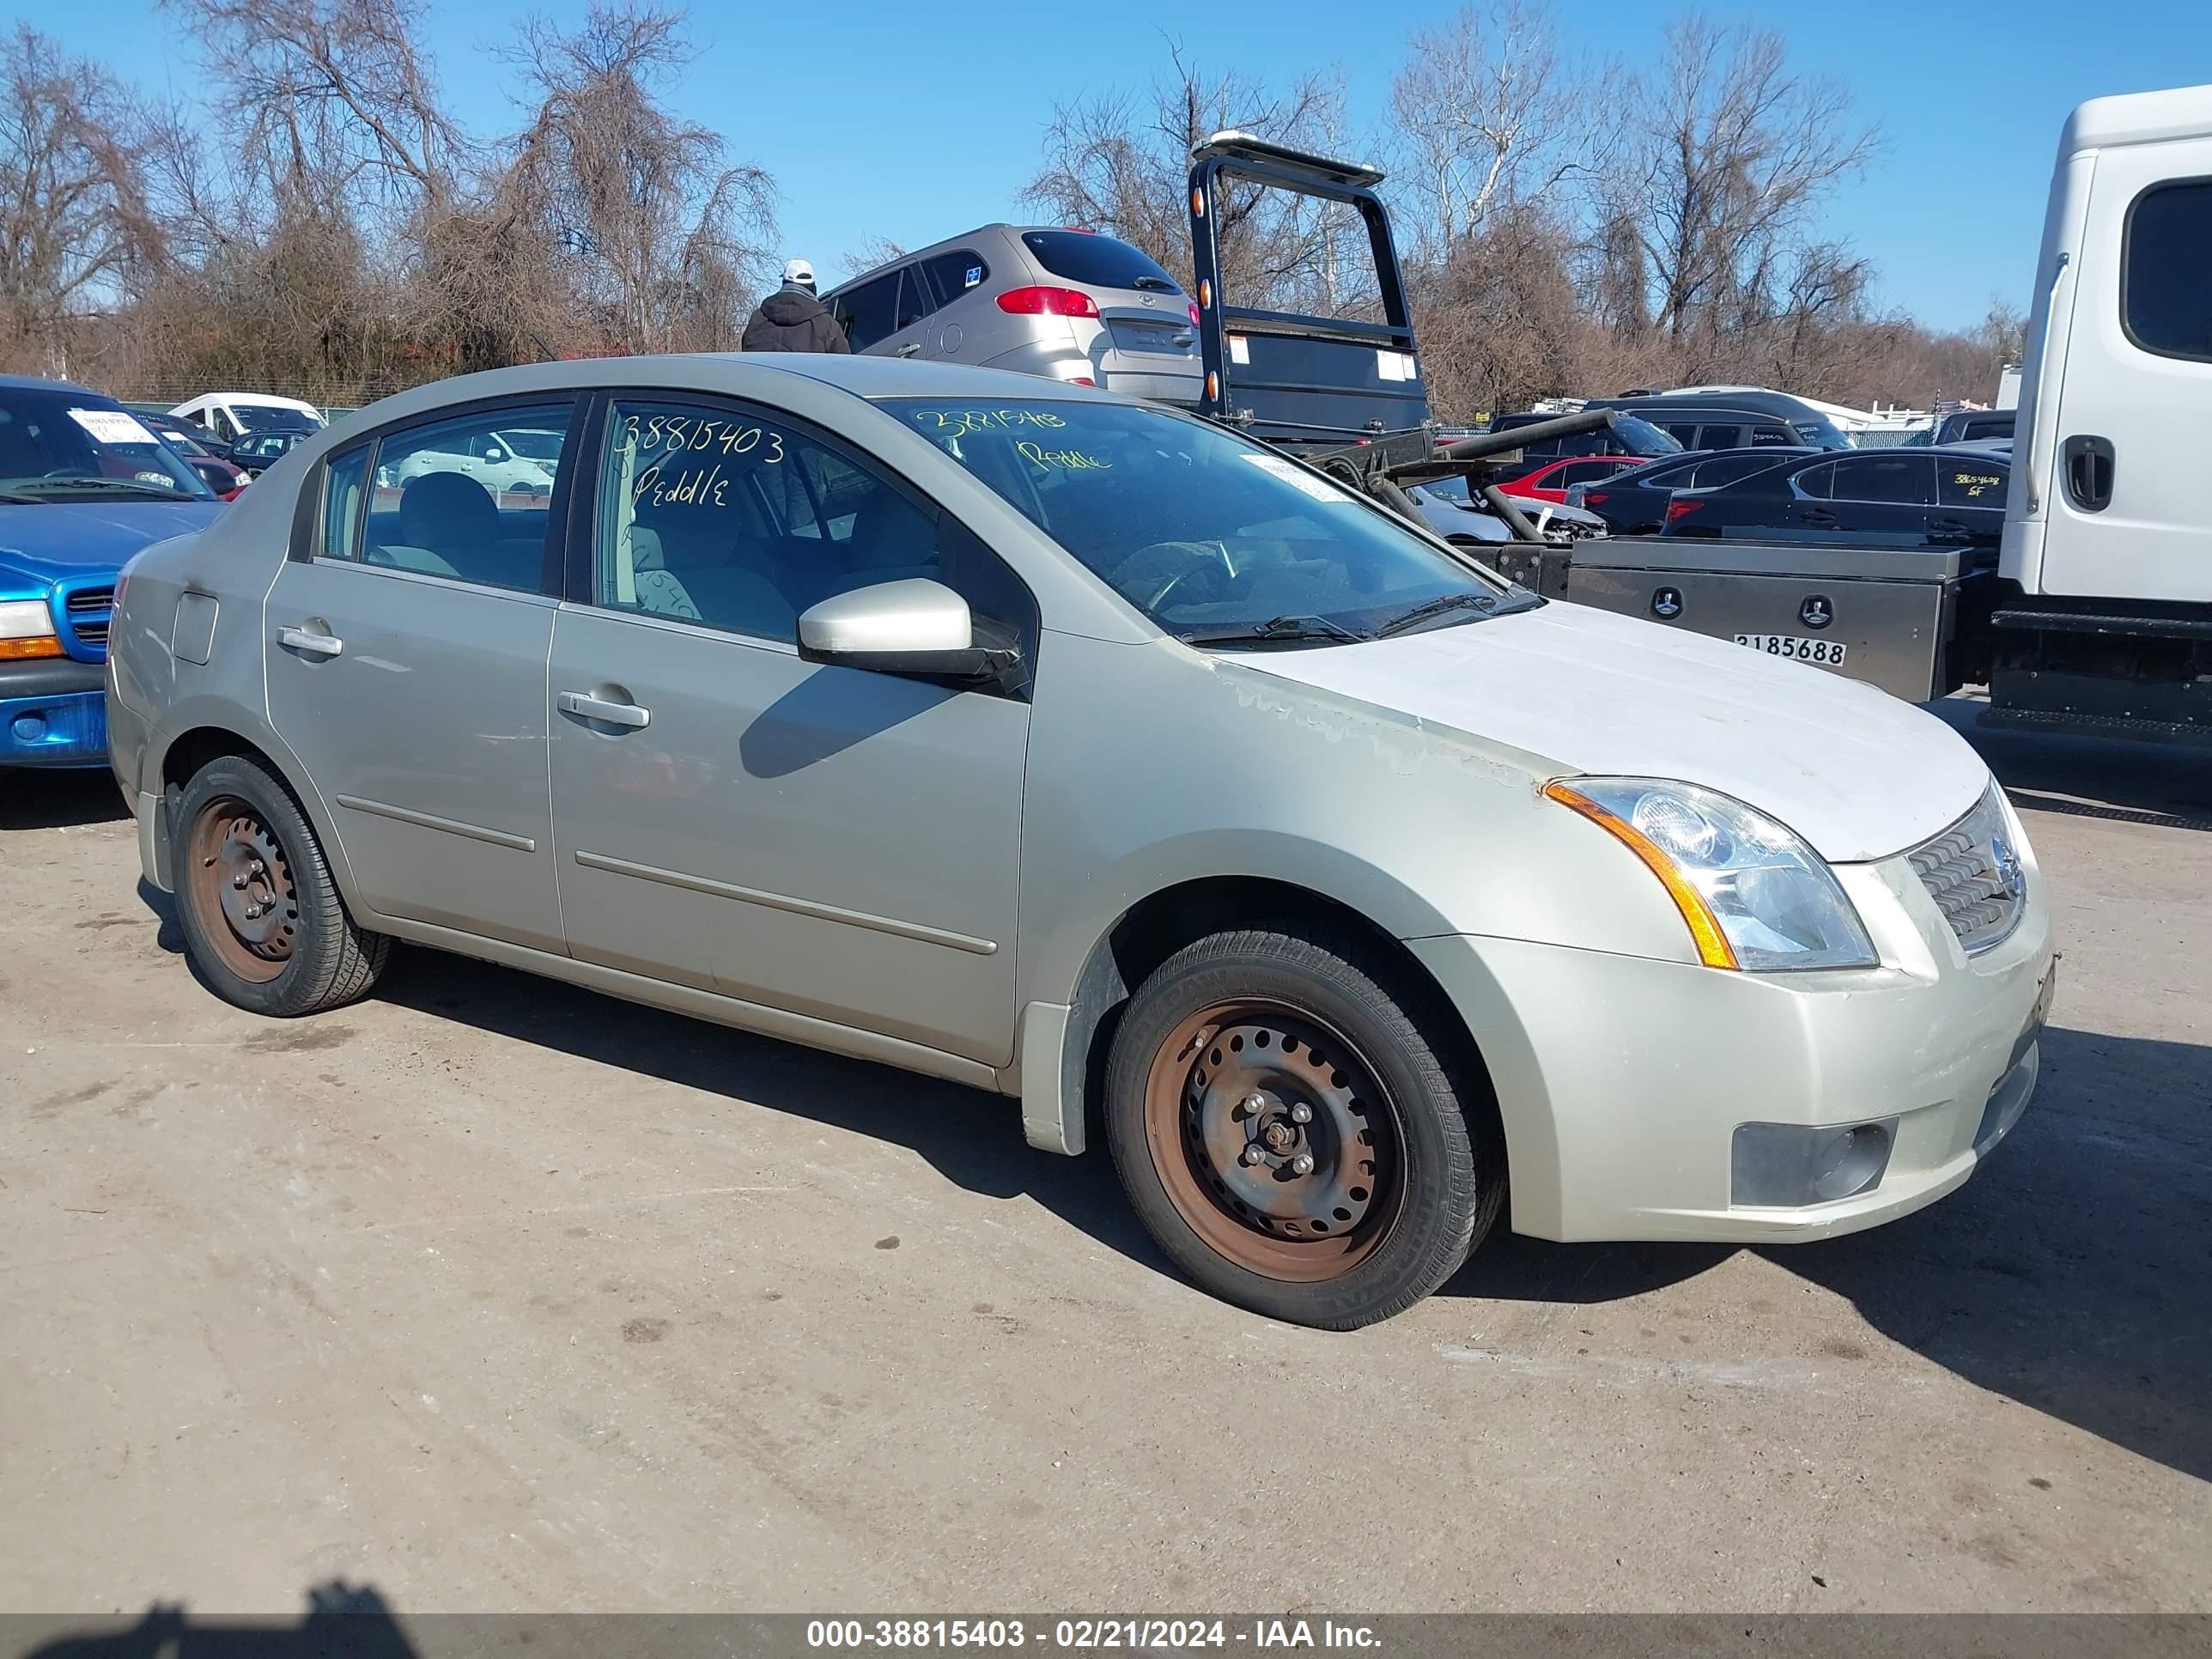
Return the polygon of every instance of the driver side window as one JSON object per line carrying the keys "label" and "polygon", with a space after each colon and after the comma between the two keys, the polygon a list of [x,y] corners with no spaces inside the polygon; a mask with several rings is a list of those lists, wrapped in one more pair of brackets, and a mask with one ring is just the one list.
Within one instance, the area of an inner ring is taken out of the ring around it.
{"label": "driver side window", "polygon": [[791,425],[732,404],[618,398],[611,406],[603,451],[595,528],[594,601],[603,606],[693,623],[784,645],[796,644],[798,615],[824,598],[855,588],[917,576],[941,581],[967,599],[981,629],[992,623],[1018,638],[1033,629],[1033,604],[1020,580],[965,529],[877,471]]}

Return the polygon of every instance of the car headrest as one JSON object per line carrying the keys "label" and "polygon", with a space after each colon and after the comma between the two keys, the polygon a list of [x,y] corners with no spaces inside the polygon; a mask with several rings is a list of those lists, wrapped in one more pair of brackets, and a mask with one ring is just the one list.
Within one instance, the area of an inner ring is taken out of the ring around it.
{"label": "car headrest", "polygon": [[461,472],[441,471],[423,474],[409,482],[403,490],[398,515],[404,542],[434,550],[484,544],[496,541],[500,532],[498,509],[491,495],[480,483]]}

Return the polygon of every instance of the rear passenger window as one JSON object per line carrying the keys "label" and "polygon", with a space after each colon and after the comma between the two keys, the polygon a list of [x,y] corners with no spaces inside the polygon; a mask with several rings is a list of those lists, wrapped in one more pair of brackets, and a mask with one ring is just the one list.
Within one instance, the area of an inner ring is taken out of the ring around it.
{"label": "rear passenger window", "polygon": [[545,559],[553,489],[574,408],[566,403],[538,407],[503,407],[385,434],[378,442],[361,557],[368,563],[524,592],[558,592],[546,579]]}
{"label": "rear passenger window", "polygon": [[358,556],[357,538],[363,516],[368,447],[364,445],[330,459],[325,465],[319,553],[320,557],[351,560]]}
{"label": "rear passenger window", "polygon": [[830,313],[843,329],[853,352],[859,353],[897,331],[896,316],[901,273],[895,272],[833,297]]}
{"label": "rear passenger window", "polygon": [[2002,509],[2005,505],[2009,471],[2002,467],[1979,463],[1962,463],[1948,459],[1939,463],[1939,496],[1942,505]]}
{"label": "rear passenger window", "polygon": [[1837,500],[1891,504],[1927,504],[1931,499],[1929,458],[1919,456],[1863,456],[1838,462],[1834,466],[1833,498]]}
{"label": "rear passenger window", "polygon": [[1753,428],[1750,443],[1753,447],[1796,447],[1798,441],[1797,435],[1787,428],[1780,426],[1759,425]]}
{"label": "rear passenger window", "polygon": [[1820,500],[1831,499],[1836,467],[1833,462],[1806,468],[1795,475],[1794,483],[1800,495],[1809,499]]}
{"label": "rear passenger window", "polygon": [[935,307],[934,299],[929,294],[922,274],[918,267],[908,267],[902,272],[896,316],[896,329],[903,329],[926,318]]}
{"label": "rear passenger window", "polygon": [[2157,185],[2140,195],[2130,210],[2125,234],[2121,301],[2123,322],[2130,338],[2141,349],[2158,355],[2212,362],[2212,283],[2206,277],[2212,266],[2212,179]]}
{"label": "rear passenger window", "polygon": [[1705,424],[1699,427],[1697,447],[1714,450],[1735,448],[1742,446],[1743,430],[1740,424],[1734,422],[1716,424]]}
{"label": "rear passenger window", "polygon": [[971,249],[962,249],[930,257],[914,268],[924,274],[939,306],[951,303],[968,292],[982,285],[989,276],[989,267],[980,253]]}

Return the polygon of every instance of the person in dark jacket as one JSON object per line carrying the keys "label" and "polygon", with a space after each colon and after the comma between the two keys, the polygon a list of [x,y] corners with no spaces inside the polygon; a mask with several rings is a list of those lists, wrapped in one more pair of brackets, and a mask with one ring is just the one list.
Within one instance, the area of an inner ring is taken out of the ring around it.
{"label": "person in dark jacket", "polygon": [[747,351],[799,351],[849,355],[851,349],[843,330],[817,298],[815,273],[810,261],[794,258],[785,264],[782,287],[757,307],[747,323],[741,339],[741,349]]}

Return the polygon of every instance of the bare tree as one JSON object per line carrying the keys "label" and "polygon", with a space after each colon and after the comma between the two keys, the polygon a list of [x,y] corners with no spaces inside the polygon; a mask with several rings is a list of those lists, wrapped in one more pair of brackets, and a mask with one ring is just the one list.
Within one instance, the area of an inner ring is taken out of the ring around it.
{"label": "bare tree", "polygon": [[95,64],[64,57],[52,41],[21,24],[5,43],[5,78],[0,78],[0,356],[48,373],[66,373],[64,321],[98,301],[115,298],[115,287],[134,266],[155,254],[158,232],[146,197],[145,116],[128,93]]}
{"label": "bare tree", "polygon": [[623,3],[594,5],[581,27],[566,32],[537,22],[526,37],[523,62],[538,108],[518,140],[500,189],[511,216],[539,227],[557,249],[575,295],[594,316],[608,345],[632,351],[725,345],[735,337],[741,298],[763,282],[768,247],[775,236],[775,185],[762,168],[730,162],[723,139],[708,127],[678,121],[659,99],[659,87],[692,56],[683,12]]}
{"label": "bare tree", "polygon": [[[1170,45],[1169,72],[1142,94],[1117,92],[1056,110],[1044,137],[1044,165],[1023,191],[1023,200],[1061,221],[1109,233],[1142,249],[1170,272],[1188,282],[1192,266],[1185,188],[1191,149],[1217,131],[1236,127],[1296,148],[1322,149],[1345,130],[1341,83],[1333,76],[1310,74],[1281,93],[1235,71],[1211,74],[1186,61],[1179,46]],[[1265,305],[1300,286],[1322,285],[1330,221],[1273,189],[1242,183],[1227,189],[1215,209],[1224,289],[1243,304]]]}
{"label": "bare tree", "polygon": [[309,200],[319,211],[370,204],[405,214],[449,202],[472,157],[467,138],[440,103],[432,67],[416,46],[426,7],[416,0],[166,0],[204,44],[207,69],[245,137],[237,151],[280,204]]}
{"label": "bare tree", "polygon": [[1604,131],[1592,114],[1608,97],[1602,72],[1562,58],[1550,9],[1541,0],[1492,0],[1484,8],[1467,7],[1448,23],[1415,35],[1392,88],[1391,105],[1413,181],[1403,194],[1422,206],[1416,217],[1427,257],[1442,258],[1455,240],[1479,231],[1493,209],[1547,195],[1571,176],[1593,164]]}
{"label": "bare tree", "polygon": [[1778,309],[1776,297],[1820,204],[1839,182],[1862,170],[1877,146],[1876,132],[1853,121],[1848,92],[1834,81],[1792,73],[1780,34],[1743,27],[1728,29],[1695,15],[1669,25],[1662,62],[1656,74],[1631,83],[1620,158],[1607,170],[1607,221],[1634,228],[1640,243],[1653,322],[1676,339],[1699,328],[1729,328]]}

